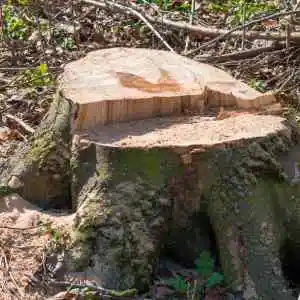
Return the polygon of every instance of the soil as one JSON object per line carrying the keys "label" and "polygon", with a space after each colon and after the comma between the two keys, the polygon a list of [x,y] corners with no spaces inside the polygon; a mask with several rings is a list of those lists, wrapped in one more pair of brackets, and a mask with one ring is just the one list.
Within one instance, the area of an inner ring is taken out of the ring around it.
{"label": "soil", "polygon": [[45,292],[34,290],[28,290],[30,283],[30,279],[39,269],[45,258],[45,251],[49,244],[49,236],[42,231],[39,225],[43,223],[53,222],[55,227],[65,226],[69,226],[72,220],[72,215],[67,216],[62,213],[43,212],[17,195],[12,195],[0,198],[0,220],[1,218],[0,233],[1,238],[0,247],[0,299],[6,300],[27,299],[34,300],[45,299]]}

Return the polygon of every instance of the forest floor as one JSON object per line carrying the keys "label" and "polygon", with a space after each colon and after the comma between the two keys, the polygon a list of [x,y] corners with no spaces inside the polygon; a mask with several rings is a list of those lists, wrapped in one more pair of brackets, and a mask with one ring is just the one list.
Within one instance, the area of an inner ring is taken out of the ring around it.
{"label": "forest floor", "polygon": [[[47,111],[52,100],[56,87],[56,79],[62,71],[65,64],[84,56],[90,51],[112,47],[139,47],[174,51],[198,61],[210,63],[226,71],[262,92],[275,89],[288,110],[294,109],[297,115],[299,103],[300,57],[300,28],[297,16],[300,12],[298,6],[288,7],[273,1],[227,1],[133,0],[129,1],[57,0],[16,0],[14,1],[1,1],[0,80],[0,164],[15,152],[19,144],[27,141],[40,123]],[[51,214],[43,212],[16,196],[5,196],[0,196],[0,299],[44,299],[52,294],[46,288],[25,288],[31,285],[28,274],[32,274],[45,265],[45,249],[54,243],[60,226],[69,224],[72,216],[65,217],[57,213]],[[205,294],[205,300],[224,299],[224,291],[215,289],[212,293]],[[156,297],[167,295],[171,291],[166,287],[156,288]],[[63,299],[73,299],[65,294]]]}

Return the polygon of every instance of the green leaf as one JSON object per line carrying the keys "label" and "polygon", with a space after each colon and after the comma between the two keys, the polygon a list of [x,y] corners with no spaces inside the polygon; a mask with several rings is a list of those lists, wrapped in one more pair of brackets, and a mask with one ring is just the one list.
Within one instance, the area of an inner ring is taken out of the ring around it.
{"label": "green leaf", "polygon": [[54,233],[54,239],[55,241],[59,241],[61,239],[61,235],[60,235],[59,231],[55,230]]}
{"label": "green leaf", "polygon": [[224,281],[224,277],[221,273],[215,272],[208,278],[206,285],[208,288],[212,288],[217,285],[221,285]]}
{"label": "green leaf", "polygon": [[203,251],[195,262],[196,267],[196,271],[201,275],[205,277],[209,276],[213,271],[214,266],[214,262],[208,251]]}
{"label": "green leaf", "polygon": [[48,74],[47,73],[47,65],[44,63],[43,63],[39,65],[37,69],[40,73],[42,75]]}
{"label": "green leaf", "polygon": [[2,197],[7,196],[11,194],[13,194],[13,190],[7,186],[0,186],[0,196]]}
{"label": "green leaf", "polygon": [[160,279],[160,281],[161,283],[170,287],[174,289],[178,292],[182,293],[186,293],[186,292],[188,289],[188,284],[184,279],[183,277],[176,275],[175,277],[169,278],[164,278]]}

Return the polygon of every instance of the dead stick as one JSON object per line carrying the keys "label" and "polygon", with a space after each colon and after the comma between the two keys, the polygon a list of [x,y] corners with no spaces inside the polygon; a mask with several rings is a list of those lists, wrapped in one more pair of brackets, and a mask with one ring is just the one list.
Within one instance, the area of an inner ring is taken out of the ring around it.
{"label": "dead stick", "polygon": [[44,226],[50,225],[53,223],[51,222],[45,222],[47,223],[43,223],[35,226],[25,227],[24,228],[20,227],[14,227],[10,226],[0,225],[0,229],[4,229],[17,230],[22,230],[20,231],[27,230],[31,230],[40,228]]}
{"label": "dead stick", "polygon": [[197,61],[209,63],[211,62],[216,63],[222,63],[234,60],[241,60],[250,58],[254,57],[263,53],[266,53],[277,50],[284,49],[285,47],[284,43],[276,43],[275,45],[264,47],[257,48],[241,51],[226,54],[217,56],[196,56],[194,59]]}
{"label": "dead stick", "polygon": [[[152,22],[159,23],[166,25],[175,29],[182,30],[187,30],[193,32],[202,34],[206,36],[218,36],[216,39],[220,40],[230,35],[234,37],[241,37],[243,33],[242,31],[244,27],[247,27],[266,20],[278,17],[283,16],[289,15],[300,11],[299,9],[295,11],[281,12],[267,16],[257,19],[252,20],[242,25],[240,25],[230,30],[215,28],[199,25],[191,25],[185,22],[179,22],[173,21],[163,18],[158,18],[146,15],[147,19]],[[245,38],[250,39],[258,39],[269,40],[284,41],[287,35],[273,32],[249,31],[245,33]],[[300,32],[293,32],[291,35],[291,40],[300,40]],[[215,40],[208,42],[208,43],[212,43],[216,41]]]}
{"label": "dead stick", "polygon": [[15,121],[17,123],[29,133],[33,134],[35,131],[32,127],[27,124],[22,120],[17,117],[7,113],[5,116],[6,117],[11,120]]}
{"label": "dead stick", "polygon": [[111,2],[107,1],[103,2],[91,0],[83,0],[83,2],[89,4],[97,6],[103,8],[108,8],[108,6],[110,6],[125,12],[127,11],[128,13],[137,17],[148,26],[148,27],[162,42],[170,51],[175,53],[175,52],[171,46],[164,40],[160,34],[146,18],[139,12],[130,7],[119,4],[115,2]]}
{"label": "dead stick", "polygon": [[[189,52],[188,54],[190,55],[209,46],[214,44],[219,41],[220,41],[229,36],[243,36],[243,32],[244,28],[248,27],[255,24],[260,23],[267,20],[287,15],[291,15],[295,13],[300,12],[300,10],[291,10],[289,11],[276,13],[257,19],[252,20],[244,24],[238,26],[230,30],[219,30],[220,35],[214,39],[202,45],[196,49]],[[249,31],[245,34],[245,38],[250,39],[257,39],[272,40],[281,41],[286,40],[286,34],[283,34],[272,32]],[[300,34],[297,32],[293,32],[290,36],[290,40],[298,40],[298,42],[300,38]]]}
{"label": "dead stick", "polygon": [[[137,16],[137,12],[138,13],[152,23],[162,24],[178,30],[185,30],[207,36],[216,37],[216,38],[202,45],[198,48],[190,51],[185,55],[190,55],[229,36],[236,37],[241,37],[243,34],[243,30],[244,26],[247,27],[266,20],[278,17],[294,14],[300,11],[300,10],[281,12],[250,21],[242,25],[236,27],[230,30],[208,27],[200,25],[191,25],[185,22],[180,22],[172,21],[168,19],[161,17],[154,17],[147,15],[142,15],[142,13],[139,13],[137,6],[134,11],[129,10],[129,7],[124,6],[108,1],[104,2],[89,0],[83,0],[83,2],[89,4],[93,4],[104,9],[109,10],[115,9],[122,12],[126,12],[131,14]],[[286,41],[286,34],[274,32],[246,31],[245,38],[252,40],[257,39],[279,41]],[[290,35],[290,41],[300,41],[300,32],[292,32]]]}
{"label": "dead stick", "polygon": [[[195,0],[192,0],[191,8],[190,17],[189,24],[191,25],[193,24],[193,20],[195,12]],[[186,38],[185,48],[184,50],[184,54],[187,53],[189,47],[190,39],[189,33]]]}

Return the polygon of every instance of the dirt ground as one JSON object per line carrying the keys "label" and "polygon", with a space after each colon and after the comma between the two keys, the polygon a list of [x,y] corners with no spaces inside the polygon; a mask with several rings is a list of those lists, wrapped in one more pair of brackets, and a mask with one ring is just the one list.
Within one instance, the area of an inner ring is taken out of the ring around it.
{"label": "dirt ground", "polygon": [[[0,220],[1,218],[0,233],[1,238],[0,247],[0,299],[6,300],[25,299],[45,299],[47,292],[40,289],[34,291],[31,277],[39,272],[42,266],[45,264],[46,252],[50,242],[50,238],[48,232],[44,229],[42,224],[49,224],[51,221],[56,229],[62,227],[67,228],[71,223],[73,216],[47,212],[43,212],[17,195],[12,195],[0,198]],[[48,272],[45,268],[43,272]]]}

